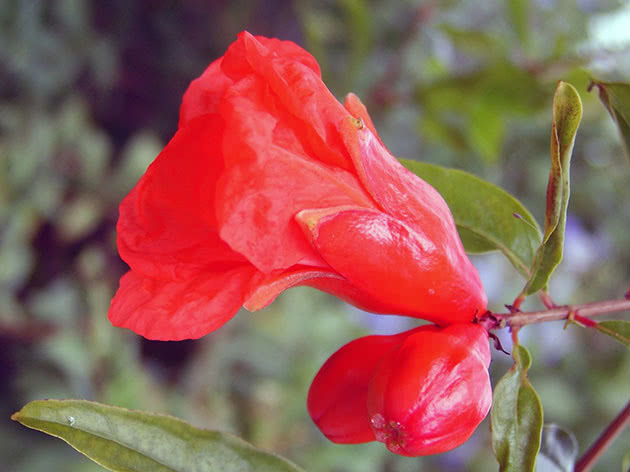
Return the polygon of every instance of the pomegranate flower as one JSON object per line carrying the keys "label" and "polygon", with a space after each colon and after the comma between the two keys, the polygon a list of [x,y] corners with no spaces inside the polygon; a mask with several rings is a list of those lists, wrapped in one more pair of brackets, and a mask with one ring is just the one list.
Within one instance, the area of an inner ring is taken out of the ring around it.
{"label": "pomegranate flower", "polygon": [[408,456],[436,454],[450,450],[465,442],[488,413],[492,398],[491,386],[487,369],[490,362],[487,331],[479,325],[461,323],[442,328],[427,325],[393,336],[366,336],[348,343],[330,357],[317,374],[310,388],[307,403],[309,412],[314,422],[326,437],[336,443],[359,443],[373,441],[383,442],[391,452]]}
{"label": "pomegranate flower", "polygon": [[131,269],[122,277],[109,311],[110,322],[152,339],[171,340],[200,337],[226,323],[241,306],[253,311],[270,304],[281,291],[296,285],[308,285],[328,292],[370,312],[402,314],[426,319],[442,325],[469,321],[486,308],[486,298],[476,270],[466,256],[447,205],[435,189],[403,167],[384,147],[360,99],[350,93],[342,106],[323,84],[318,64],[312,56],[292,42],[255,36],[243,31],[225,53],[193,81],[183,97],[178,130],[120,206],[117,241],[120,254]]}

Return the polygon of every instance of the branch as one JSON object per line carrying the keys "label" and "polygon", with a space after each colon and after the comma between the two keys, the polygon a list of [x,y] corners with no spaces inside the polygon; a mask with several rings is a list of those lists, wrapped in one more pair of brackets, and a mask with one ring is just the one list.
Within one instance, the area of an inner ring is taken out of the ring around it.
{"label": "branch", "polygon": [[575,466],[574,472],[588,472],[600,456],[613,441],[618,434],[622,432],[624,428],[630,424],[630,402],[628,402],[624,408],[602,433],[596,441],[578,461]]}
{"label": "branch", "polygon": [[481,316],[477,321],[481,324],[488,330],[493,330],[508,327],[516,329],[529,324],[577,318],[588,318],[614,312],[630,311],[630,299],[619,299],[596,302],[594,302],[578,305],[568,305],[540,311],[530,312],[526,312],[516,311],[508,313],[498,314],[488,312]]}

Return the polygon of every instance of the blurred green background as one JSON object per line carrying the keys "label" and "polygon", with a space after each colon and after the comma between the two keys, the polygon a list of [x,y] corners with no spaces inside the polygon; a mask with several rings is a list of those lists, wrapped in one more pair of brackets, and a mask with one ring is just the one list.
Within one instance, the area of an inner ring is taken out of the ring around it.
{"label": "blurred green background", "polygon": [[[103,470],[63,443],[9,421],[10,415],[30,400],[46,398],[85,398],[121,406],[175,414],[199,426],[231,431],[257,445],[285,455],[312,472],[497,470],[490,448],[487,420],[464,446],[439,456],[412,459],[390,455],[380,443],[342,447],[327,442],[311,423],[304,404],[310,381],[325,359],[345,342],[367,333],[393,333],[413,326],[413,319],[365,314],[313,289],[292,289],[260,313],[241,312],[222,329],[194,342],[152,342],[110,325],[105,314],[125,267],[114,247],[117,205],[175,131],[181,97],[189,82],[224,51],[240,30],[296,41],[313,53],[321,65],[325,81],[338,98],[353,90],[366,102],[382,137],[395,155],[466,169],[513,192],[543,221],[552,97],[557,80],[567,80],[579,90],[586,110],[575,148],[565,260],[552,281],[551,293],[557,303],[574,303],[621,297],[630,283],[630,166],[623,155],[615,127],[595,95],[585,91],[590,77],[630,81],[630,9],[618,0],[411,1],[363,0],[290,1],[118,0],[2,0],[0,12],[0,469],[12,472],[60,471],[83,472]],[[546,422],[557,423],[575,432],[582,452],[630,398],[630,360],[627,350],[600,334],[571,327],[563,332],[561,323],[527,327],[520,337],[533,353],[532,382],[542,397]],[[524,282],[500,255],[474,256],[494,310],[498,311],[516,295]],[[630,444],[630,432],[624,432],[594,470],[617,471]],[[509,357],[495,353],[491,373],[495,383],[509,366]],[[525,308],[539,307],[534,299]]]}

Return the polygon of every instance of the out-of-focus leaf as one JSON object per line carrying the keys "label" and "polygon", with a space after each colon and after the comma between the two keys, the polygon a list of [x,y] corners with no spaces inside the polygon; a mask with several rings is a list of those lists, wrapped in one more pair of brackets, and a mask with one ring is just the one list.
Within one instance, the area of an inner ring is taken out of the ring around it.
{"label": "out-of-focus leaf", "polygon": [[529,9],[529,0],[509,0],[506,5],[513,28],[520,42],[524,45],[528,42],[529,23],[528,19]]}
{"label": "out-of-focus leaf", "polygon": [[622,462],[621,472],[630,472],[630,451],[628,451],[624,456]]}
{"label": "out-of-focus leaf", "polygon": [[469,127],[467,127],[469,140],[472,147],[486,162],[495,162],[499,155],[505,132],[505,118],[498,112],[481,101],[478,106],[471,110]]}
{"label": "out-of-focus leaf", "polygon": [[[540,244],[542,239],[541,233],[535,220],[528,210],[515,198],[497,186],[461,170],[444,168],[436,165],[404,159],[400,159],[403,165],[437,189],[446,201],[454,216],[460,236],[466,250],[472,253],[478,253],[496,250],[502,251],[520,273],[527,277],[528,271],[533,262],[536,249]],[[513,215],[518,214],[518,218]]]}
{"label": "out-of-focus leaf", "polygon": [[505,42],[498,40],[497,36],[482,30],[476,29],[463,29],[457,28],[450,24],[446,23],[439,25],[439,30],[447,36],[452,45],[466,53],[479,54],[485,54],[490,50],[499,51],[503,52],[505,49]]}
{"label": "out-of-focus leaf", "polygon": [[207,471],[240,472],[299,472],[301,469],[276,455],[258,450],[244,441],[230,434],[194,428],[189,424],[174,417],[124,409],[83,400],[43,400],[30,402],[11,418],[30,428],[41,431],[64,440],[74,448],[102,466],[112,471],[129,472],[203,472]]}
{"label": "out-of-focus leaf", "polygon": [[578,452],[578,445],[577,440],[572,433],[554,424],[547,424],[543,426],[542,434],[541,447],[536,464],[536,472],[573,472]]}
{"label": "out-of-focus leaf", "polygon": [[540,446],[543,417],[542,406],[538,396],[527,377],[527,371],[531,363],[531,357],[526,348],[520,345],[515,345],[513,355],[515,362],[513,366],[498,383],[495,388],[491,414],[492,446],[500,466],[500,472],[533,472]]}
{"label": "out-of-focus leaf", "polygon": [[[487,162],[497,161],[503,142],[505,125],[511,117],[530,116],[538,112],[548,98],[548,94],[529,72],[515,66],[509,61],[499,59],[485,67],[466,74],[441,79],[429,84],[419,83],[415,93],[416,101],[423,111],[420,121],[421,132],[430,139],[437,140],[461,152],[474,152]],[[444,29],[451,39],[475,48],[498,49],[492,45],[483,46],[488,38],[474,33]],[[484,129],[485,120],[489,121]]]}
{"label": "out-of-focus leaf", "polygon": [[609,321],[604,321],[598,322],[596,328],[601,332],[608,335],[630,349],[630,321],[618,320],[611,320]]}
{"label": "out-of-focus leaf", "polygon": [[350,42],[351,50],[350,59],[346,73],[350,77],[356,76],[360,72],[359,70],[361,63],[369,49],[370,43],[372,39],[371,19],[370,10],[366,1],[362,0],[341,0],[339,3],[345,11],[346,24],[348,29],[348,38]]}
{"label": "out-of-focus leaf", "polygon": [[543,242],[537,251],[530,278],[523,291],[525,295],[534,293],[541,289],[545,288],[551,275],[562,259],[566,218],[570,192],[570,163],[574,142],[582,114],[582,105],[579,95],[573,86],[564,82],[559,82],[553,100],[553,117],[551,137],[551,166],[547,191],[545,227]]}
{"label": "out-of-focus leaf", "polygon": [[61,214],[56,223],[57,228],[64,241],[72,242],[77,240],[94,230],[101,221],[105,210],[101,201],[90,195],[79,195],[72,201],[62,207]]}
{"label": "out-of-focus leaf", "polygon": [[130,191],[140,178],[154,159],[158,156],[164,146],[157,135],[153,133],[145,131],[141,131],[133,135],[126,144],[122,152],[121,162],[118,165],[112,177],[109,187],[112,193],[112,197],[118,199]]}
{"label": "out-of-focus leaf", "polygon": [[630,84],[626,83],[610,83],[593,80],[588,88],[589,92],[593,87],[598,87],[599,98],[610,114],[618,128],[622,141],[622,145],[627,158],[630,160]]}

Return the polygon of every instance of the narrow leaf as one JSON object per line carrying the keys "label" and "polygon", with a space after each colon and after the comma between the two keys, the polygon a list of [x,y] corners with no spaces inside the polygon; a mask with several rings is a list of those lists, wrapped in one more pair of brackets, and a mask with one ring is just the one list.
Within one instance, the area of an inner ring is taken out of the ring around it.
{"label": "narrow leaf", "polygon": [[630,349],[630,321],[618,320],[612,320],[610,321],[602,321],[597,323],[596,329],[603,333],[608,335]]}
{"label": "narrow leaf", "polygon": [[529,268],[533,262],[536,249],[540,244],[542,239],[541,233],[535,220],[528,210],[515,198],[497,186],[461,170],[446,168],[427,163],[401,159],[403,165],[437,189],[447,203],[453,214],[458,231],[467,252],[478,253],[500,249],[521,274],[527,277]]}
{"label": "narrow leaf", "polygon": [[545,229],[543,242],[537,250],[530,278],[523,291],[525,295],[534,293],[541,289],[545,288],[552,273],[562,260],[566,217],[570,192],[570,162],[574,143],[582,112],[582,106],[580,98],[574,87],[567,83],[560,82],[556,90],[553,101],[553,116],[551,138],[551,166],[547,190]]}
{"label": "narrow leaf", "polygon": [[511,0],[506,3],[513,30],[516,34],[523,47],[528,43],[530,30],[528,18],[530,2],[526,0]]}
{"label": "narrow leaf", "polygon": [[11,418],[26,426],[62,439],[78,451],[109,470],[119,472],[208,472],[212,471],[235,472],[263,471],[268,472],[298,472],[302,470],[279,456],[258,450],[244,441],[230,434],[195,428],[182,420],[168,416],[125,409],[82,400],[41,400],[30,402]]}
{"label": "narrow leaf", "polygon": [[527,371],[531,363],[531,358],[526,348],[520,345],[515,345],[513,353],[515,361],[514,365],[498,383],[495,388],[491,414],[492,446],[500,466],[500,472],[533,472],[540,446],[543,421],[542,405],[537,394],[527,378]]}
{"label": "narrow leaf", "polygon": [[598,87],[599,98],[610,114],[618,129],[622,140],[622,145],[626,156],[630,161],[630,84],[626,83],[609,83],[596,80],[592,80],[588,88],[589,92],[593,87]]}
{"label": "narrow leaf", "polygon": [[536,472],[573,472],[578,453],[578,444],[574,434],[554,424],[547,424],[543,426],[542,434],[541,447],[536,464]]}

